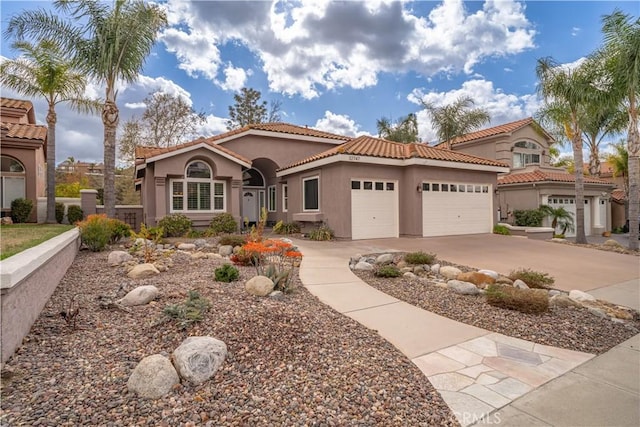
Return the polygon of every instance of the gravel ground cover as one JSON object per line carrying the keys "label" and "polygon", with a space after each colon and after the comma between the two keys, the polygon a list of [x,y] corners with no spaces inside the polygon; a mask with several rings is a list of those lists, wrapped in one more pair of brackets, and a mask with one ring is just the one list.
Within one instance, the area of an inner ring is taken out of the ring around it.
{"label": "gravel ground cover", "polygon": [[[107,267],[107,254],[81,251],[20,348],[2,371],[0,426],[68,426],[87,425],[96,426],[323,425],[459,425],[440,396],[416,366],[375,332],[325,306],[300,286],[281,301],[250,296],[244,290],[244,282],[255,274],[254,268],[240,267],[241,281],[223,284],[214,280],[214,268],[224,261],[215,259],[195,259],[177,252],[173,268],[152,278],[135,281],[127,278],[122,267]],[[126,381],[141,358],[157,353],[169,356],[186,336],[208,335],[225,341],[230,351],[222,367],[211,380],[199,386],[178,385],[165,397],[154,401],[142,399],[127,391]],[[183,302],[189,290],[196,290],[213,304],[202,321],[182,331],[173,321],[159,322],[165,305]],[[161,292],[160,299],[146,306],[132,307],[131,314],[115,309],[101,309],[98,298],[124,292],[143,284],[155,285]],[[74,296],[81,306],[76,331],[69,327],[59,314]]]}
{"label": "gravel ground cover", "polygon": [[[435,286],[436,280],[426,281],[401,277],[395,278],[378,278],[370,271],[353,271],[365,282],[383,292],[407,303],[458,321],[496,332],[541,344],[590,353],[601,354],[638,333],[640,329],[640,318],[636,312],[635,318],[625,325],[595,316],[586,309],[573,307],[551,307],[548,312],[541,314],[526,314],[489,305],[483,295],[460,295],[448,289]],[[473,271],[471,267],[457,265],[438,259],[436,263],[455,266],[464,271]]]}

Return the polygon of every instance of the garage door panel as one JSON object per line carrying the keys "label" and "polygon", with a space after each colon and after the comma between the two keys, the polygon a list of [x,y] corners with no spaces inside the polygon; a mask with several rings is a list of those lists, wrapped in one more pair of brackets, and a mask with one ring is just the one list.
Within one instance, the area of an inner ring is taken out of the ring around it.
{"label": "garage door panel", "polygon": [[398,196],[397,185],[387,186],[385,180],[385,185],[383,190],[370,189],[371,190],[357,189],[351,189],[352,231],[352,239],[364,239],[377,238],[398,237],[399,233]]}
{"label": "garage door panel", "polygon": [[[563,196],[550,196],[548,200],[548,205],[554,208],[564,207],[566,211],[571,213],[574,220],[574,231],[566,231],[566,237],[575,237],[576,233],[576,229],[575,225],[576,221],[576,210],[575,197]],[[585,199],[584,217],[585,235],[591,235],[591,205],[589,199]],[[557,227],[556,232],[559,233],[562,231],[561,227]]]}

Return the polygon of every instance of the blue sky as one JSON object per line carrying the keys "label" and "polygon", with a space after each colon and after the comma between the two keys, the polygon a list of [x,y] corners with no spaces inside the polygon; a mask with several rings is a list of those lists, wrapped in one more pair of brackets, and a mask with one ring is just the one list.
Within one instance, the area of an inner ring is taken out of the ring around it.
{"label": "blue sky", "polygon": [[[225,120],[235,92],[244,86],[258,89],[265,100],[281,100],[283,121],[347,135],[376,134],[376,120],[383,116],[395,119],[412,112],[418,113],[420,136],[424,142],[433,142],[435,137],[427,116],[420,108],[420,99],[440,105],[448,103],[461,95],[469,95],[491,112],[492,126],[530,116],[537,110],[535,63],[538,58],[550,56],[562,63],[571,63],[592,52],[601,44],[601,17],[618,8],[637,17],[640,13],[638,1],[482,1],[464,2],[457,0],[392,3],[384,1],[322,3],[317,1],[229,2],[170,0],[161,3],[167,10],[170,26],[162,33],[137,82],[120,87],[118,101],[122,122],[133,115],[141,115],[141,102],[150,92],[163,91],[182,97],[207,115],[207,123],[197,132],[205,137],[225,131]],[[72,156],[80,160],[100,162],[102,158],[102,125],[99,117],[80,116],[61,106],[58,111],[57,162]],[[49,3],[2,0],[0,4],[3,30],[11,16],[25,9],[49,7]],[[47,106],[40,100],[34,99],[38,121],[43,124]],[[15,58],[9,40],[3,39],[0,53],[3,58]],[[102,86],[93,84],[88,89],[89,94],[103,95]],[[2,87],[2,96],[17,97],[15,93]]]}

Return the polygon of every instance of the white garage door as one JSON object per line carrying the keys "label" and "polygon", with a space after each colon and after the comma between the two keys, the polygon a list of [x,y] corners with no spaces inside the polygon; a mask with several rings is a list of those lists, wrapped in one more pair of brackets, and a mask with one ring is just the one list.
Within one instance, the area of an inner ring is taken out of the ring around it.
{"label": "white garage door", "polygon": [[[549,205],[554,208],[563,207],[572,214],[574,221],[574,231],[567,231],[565,235],[567,237],[571,237],[575,236],[576,211],[575,198],[566,196],[550,196],[548,200]],[[591,204],[589,199],[585,198],[584,200],[585,204],[584,215],[585,219],[584,223],[585,227],[585,235],[591,235]],[[560,233],[562,230],[558,227],[556,232]]]}
{"label": "white garage door", "polygon": [[475,184],[447,182],[425,182],[422,186],[423,236],[437,236],[488,233],[492,232],[493,218],[493,203],[491,186],[487,184]]}
{"label": "white garage door", "polygon": [[352,239],[365,239],[395,237],[399,237],[398,193],[397,182],[371,179],[352,179],[351,184],[352,235]]}

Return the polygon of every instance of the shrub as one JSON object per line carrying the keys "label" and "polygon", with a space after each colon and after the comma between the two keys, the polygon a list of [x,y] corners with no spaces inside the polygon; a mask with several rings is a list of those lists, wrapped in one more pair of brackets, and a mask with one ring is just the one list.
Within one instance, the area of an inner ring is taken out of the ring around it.
{"label": "shrub", "polygon": [[213,235],[218,235],[224,233],[235,233],[238,228],[238,224],[230,213],[222,213],[214,216],[211,221],[208,231]]}
{"label": "shrub", "polygon": [[65,206],[64,204],[60,202],[56,202],[55,205],[55,218],[57,223],[60,224],[63,222],[64,218],[65,210]]}
{"label": "shrub", "polygon": [[224,282],[228,283],[237,280],[239,276],[239,272],[237,268],[230,264],[225,264],[215,269],[215,277],[216,281]]}
{"label": "shrub", "polygon": [[498,225],[498,224],[493,227],[493,232],[494,234],[505,235],[511,235],[509,228],[503,225]]}
{"label": "shrub", "polygon": [[319,227],[309,232],[308,237],[310,240],[323,241],[328,241],[333,239],[334,233],[332,229],[325,224],[324,224]]}
{"label": "shrub", "polygon": [[417,252],[407,253],[404,257],[405,262],[409,264],[418,265],[429,264],[433,264],[436,259],[436,255],[431,253],[427,253],[420,251]]}
{"label": "shrub", "polygon": [[162,227],[164,230],[164,237],[180,237],[184,236],[191,230],[192,224],[191,220],[186,216],[182,214],[171,214],[164,217],[158,222],[158,226]]}
{"label": "shrub", "polygon": [[111,237],[111,228],[110,221],[105,214],[96,214],[92,215],[89,215],[86,220],[78,222],[78,226],[80,230],[81,242],[93,252],[98,252],[104,250]]}
{"label": "shrub", "polygon": [[402,274],[400,270],[394,265],[388,264],[389,265],[377,266],[374,268],[373,272],[376,277],[380,277],[391,278],[398,277]]}
{"label": "shrub", "polygon": [[30,215],[33,208],[33,203],[31,200],[23,198],[14,199],[11,203],[11,216],[13,223],[25,223],[28,219]]}
{"label": "shrub", "polygon": [[220,245],[229,245],[234,247],[238,246],[242,246],[246,241],[244,236],[235,234],[228,234],[220,237],[218,241],[219,246]]}
{"label": "shrub", "polygon": [[76,205],[70,205],[67,209],[67,217],[69,224],[74,224],[82,220],[84,215],[82,210],[80,206]]}
{"label": "shrub", "polygon": [[163,313],[170,318],[175,320],[181,329],[185,329],[193,323],[202,321],[204,317],[204,313],[210,308],[210,302],[204,298],[196,291],[190,290],[188,294],[187,300],[181,304],[174,304],[165,306]]}
{"label": "shrub", "polygon": [[547,289],[555,282],[554,278],[547,273],[538,272],[530,269],[522,268],[511,272],[508,277],[514,281],[518,279],[526,283],[530,288]]}
{"label": "shrub", "polygon": [[535,209],[531,210],[514,210],[515,224],[516,226],[535,227],[540,227],[546,214],[539,209]]}
{"label": "shrub", "polygon": [[109,243],[112,244],[119,242],[123,238],[130,236],[132,231],[130,226],[122,221],[117,219],[109,219],[110,235]]}
{"label": "shrub", "polygon": [[[145,263],[153,262],[156,256],[155,249],[156,245],[160,243],[163,233],[162,227],[158,228],[156,227],[147,229],[144,223],[141,223],[140,231],[137,233],[131,230],[130,236],[137,242],[131,247],[130,252],[134,253],[141,249],[144,257]],[[138,239],[142,239],[142,243],[140,244]],[[150,244],[149,240],[153,240]]]}
{"label": "shrub", "polygon": [[[302,255],[292,244],[276,239],[268,239],[261,241],[250,241],[243,245],[242,249],[238,255],[245,259],[248,257],[255,266],[257,274],[271,278],[275,285],[274,289],[279,290],[286,293],[292,290],[292,283],[291,279],[294,275],[295,267],[299,265]],[[237,259],[240,257],[236,256],[231,259]]]}
{"label": "shrub", "polygon": [[548,296],[544,292],[536,290],[515,288],[511,286],[499,285],[494,284],[487,287],[485,295],[487,301],[490,305],[502,308],[518,311],[522,313],[535,314],[539,314],[548,311],[549,307],[549,303]]}
{"label": "shrub", "polygon": [[246,252],[243,248],[241,250],[234,254],[230,256],[230,260],[236,265],[247,266],[255,265],[254,258],[253,254]]}
{"label": "shrub", "polygon": [[199,238],[203,236],[204,235],[203,231],[191,229],[186,233],[186,237],[191,238]]}
{"label": "shrub", "polygon": [[282,222],[284,221],[279,221],[273,228],[273,232],[277,234],[283,234],[287,235],[291,234],[300,233],[300,228],[298,224],[294,222],[288,223]]}

